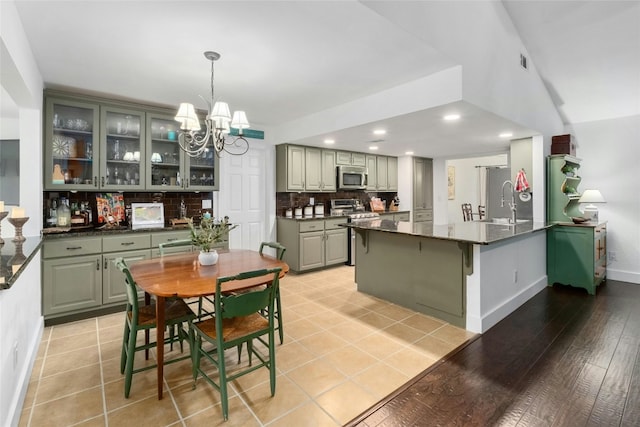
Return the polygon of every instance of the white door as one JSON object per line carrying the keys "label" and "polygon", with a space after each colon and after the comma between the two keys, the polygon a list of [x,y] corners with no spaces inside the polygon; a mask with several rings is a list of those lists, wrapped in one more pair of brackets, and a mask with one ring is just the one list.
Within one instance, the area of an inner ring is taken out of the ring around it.
{"label": "white door", "polygon": [[231,223],[240,225],[229,233],[229,248],[234,249],[245,249],[258,250],[261,242],[265,240],[266,233],[267,207],[270,201],[268,191],[272,193],[271,198],[273,198],[273,187],[268,184],[266,163],[273,157],[268,154],[271,147],[261,145],[262,141],[250,141],[250,150],[242,156],[234,156],[223,152],[220,161],[220,191],[214,193],[214,213],[215,217],[228,215]]}

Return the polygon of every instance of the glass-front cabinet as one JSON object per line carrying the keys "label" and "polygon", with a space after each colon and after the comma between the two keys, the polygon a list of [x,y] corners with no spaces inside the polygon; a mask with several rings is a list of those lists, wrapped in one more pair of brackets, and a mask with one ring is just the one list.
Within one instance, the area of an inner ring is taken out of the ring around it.
{"label": "glass-front cabinet", "polygon": [[148,114],[147,127],[148,138],[147,155],[147,160],[150,167],[147,171],[147,189],[174,190],[186,189],[196,191],[209,191],[218,189],[216,153],[213,149],[205,151],[201,156],[191,157],[181,150],[178,141],[178,123],[170,116]]}
{"label": "glass-front cabinet", "polygon": [[45,98],[44,149],[44,189],[67,191],[73,190],[90,191],[100,190],[119,191],[218,191],[219,160],[214,150],[208,150],[198,157],[191,157],[181,150],[178,142],[179,126],[171,110],[114,100],[51,91]]}
{"label": "glass-front cabinet", "polygon": [[44,189],[79,189],[83,190],[96,188],[98,184],[98,164],[96,157],[95,145],[98,141],[99,121],[99,106],[95,104],[48,98],[45,107],[45,142],[44,171]]}
{"label": "glass-front cabinet", "polygon": [[100,188],[110,190],[139,190],[145,188],[145,129],[144,122],[145,116],[144,112],[103,107],[101,111],[101,121],[100,170]]}

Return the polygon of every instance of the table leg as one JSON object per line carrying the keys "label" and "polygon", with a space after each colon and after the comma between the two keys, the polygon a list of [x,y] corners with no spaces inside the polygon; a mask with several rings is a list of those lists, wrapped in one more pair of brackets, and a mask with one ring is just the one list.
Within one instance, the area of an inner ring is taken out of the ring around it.
{"label": "table leg", "polygon": [[[145,345],[148,345],[149,343],[150,338],[149,329],[145,329]],[[151,296],[146,291],[145,293],[145,305],[149,305],[151,302]],[[149,348],[145,349],[145,360],[149,359]]]}
{"label": "table leg", "polygon": [[156,330],[157,338],[157,370],[158,392],[158,399],[161,400],[163,396],[163,382],[164,348],[165,320],[165,297],[156,296],[156,322],[157,332]]}

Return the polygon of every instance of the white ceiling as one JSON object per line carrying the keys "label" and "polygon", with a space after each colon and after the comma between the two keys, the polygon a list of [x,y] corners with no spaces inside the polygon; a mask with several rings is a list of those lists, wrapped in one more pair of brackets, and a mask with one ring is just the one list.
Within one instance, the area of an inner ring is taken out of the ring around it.
{"label": "white ceiling", "polygon": [[[245,109],[254,129],[268,128],[409,82],[457,64],[361,1],[99,1],[16,0],[16,6],[46,86],[72,88],[170,106],[186,100],[206,109],[197,96],[209,97],[209,64],[202,52],[213,49],[222,55],[215,68],[216,97],[227,101],[233,109]],[[574,122],[640,114],[640,1],[502,1],[566,122]],[[382,154],[400,155],[412,148],[416,155],[441,156],[503,152],[509,142],[495,136],[505,129],[513,130],[515,139],[536,133],[464,102],[455,105],[466,117],[455,126],[440,119],[450,106],[443,106],[373,124],[387,127],[390,131],[378,145]],[[348,143],[337,148],[366,151],[372,138],[369,125],[325,135]],[[397,7],[410,8],[426,2],[397,2]],[[318,146],[321,137],[296,142]],[[415,134],[422,135],[422,146],[415,147]]]}

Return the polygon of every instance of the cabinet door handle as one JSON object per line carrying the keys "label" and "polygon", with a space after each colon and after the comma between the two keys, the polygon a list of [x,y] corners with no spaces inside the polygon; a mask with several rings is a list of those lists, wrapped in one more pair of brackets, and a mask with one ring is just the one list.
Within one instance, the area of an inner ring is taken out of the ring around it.
{"label": "cabinet door handle", "polygon": [[168,242],[172,242],[178,240],[177,238],[171,238],[167,239]]}
{"label": "cabinet door handle", "polygon": [[107,265],[108,263],[105,259],[105,262],[103,264],[103,269],[106,270],[107,270]]}
{"label": "cabinet door handle", "polygon": [[82,249],[82,246],[76,246],[72,247],[66,247],[66,250],[77,250]]}
{"label": "cabinet door handle", "polygon": [[184,181],[185,188],[188,188],[189,186],[189,181],[190,180],[186,179]]}
{"label": "cabinet door handle", "polygon": [[105,178],[103,175],[101,178],[101,186],[104,186],[105,184]]}
{"label": "cabinet door handle", "polygon": [[97,176],[94,176],[93,183],[94,187],[97,187],[98,185]]}
{"label": "cabinet door handle", "polygon": [[98,270],[99,272],[100,268],[100,261],[98,258],[96,261],[96,270]]}
{"label": "cabinet door handle", "polygon": [[133,245],[136,243],[134,242],[122,242],[121,245],[124,246],[128,246]]}

